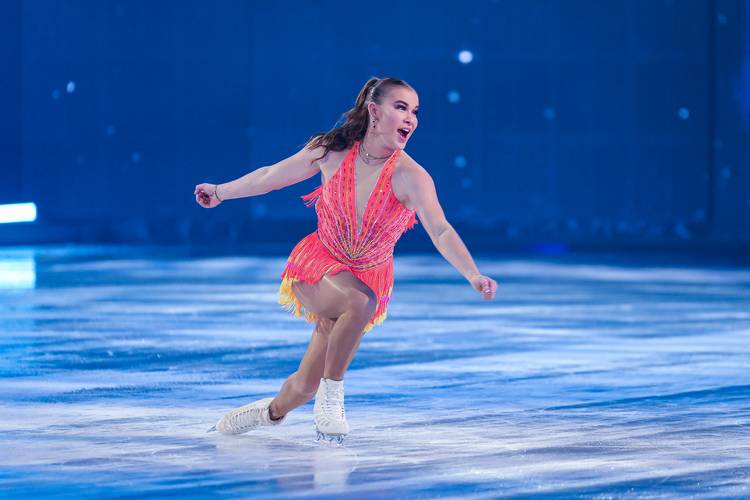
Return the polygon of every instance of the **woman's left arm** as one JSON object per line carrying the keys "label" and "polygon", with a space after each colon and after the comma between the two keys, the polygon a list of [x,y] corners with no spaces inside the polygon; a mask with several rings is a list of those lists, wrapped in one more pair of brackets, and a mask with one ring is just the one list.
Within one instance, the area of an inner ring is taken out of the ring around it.
{"label": "woman's left arm", "polygon": [[476,291],[480,292],[487,301],[495,297],[498,282],[480,273],[466,246],[454,228],[446,219],[442,208],[438,200],[434,183],[428,172],[418,164],[414,163],[401,170],[401,175],[404,186],[421,223],[441,255],[465,277]]}

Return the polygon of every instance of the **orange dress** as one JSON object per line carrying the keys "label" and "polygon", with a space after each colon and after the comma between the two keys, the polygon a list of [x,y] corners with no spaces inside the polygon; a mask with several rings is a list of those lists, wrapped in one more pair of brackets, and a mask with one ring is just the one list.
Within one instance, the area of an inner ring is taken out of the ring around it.
{"label": "orange dress", "polygon": [[370,331],[374,325],[382,323],[386,317],[387,304],[391,297],[393,286],[393,249],[400,236],[417,222],[415,211],[406,208],[392,192],[391,178],[401,150],[397,148],[384,164],[366,205],[361,230],[357,232],[355,197],[355,162],[359,149],[359,141],[355,141],[333,177],[310,193],[301,197],[308,207],[314,204],[318,220],[318,229],[301,240],[294,248],[281,275],[281,285],[279,291],[279,304],[299,318],[303,313],[307,322],[316,322],[317,316],[303,306],[292,290],[292,285],[295,281],[302,280],[308,283],[317,283],[325,274],[333,275],[343,270],[349,271],[372,289],[377,299],[377,308],[363,331]]}

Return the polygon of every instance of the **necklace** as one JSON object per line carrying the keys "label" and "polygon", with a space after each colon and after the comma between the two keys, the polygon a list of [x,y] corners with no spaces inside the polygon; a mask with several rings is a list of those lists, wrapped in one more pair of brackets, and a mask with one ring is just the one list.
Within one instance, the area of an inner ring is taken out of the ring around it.
{"label": "necklace", "polygon": [[364,146],[364,140],[359,145],[360,153],[365,153],[359,157],[367,164],[372,164],[369,162],[376,160],[384,160],[390,157],[390,155],[383,157],[376,157],[369,154]]}

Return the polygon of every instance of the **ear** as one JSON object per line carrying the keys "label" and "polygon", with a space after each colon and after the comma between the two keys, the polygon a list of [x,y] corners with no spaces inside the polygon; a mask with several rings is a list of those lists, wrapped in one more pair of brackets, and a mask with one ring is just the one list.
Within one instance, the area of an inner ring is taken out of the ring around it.
{"label": "ear", "polygon": [[370,100],[367,104],[367,108],[369,113],[369,117],[372,119],[379,119],[378,115],[377,104],[371,101]]}

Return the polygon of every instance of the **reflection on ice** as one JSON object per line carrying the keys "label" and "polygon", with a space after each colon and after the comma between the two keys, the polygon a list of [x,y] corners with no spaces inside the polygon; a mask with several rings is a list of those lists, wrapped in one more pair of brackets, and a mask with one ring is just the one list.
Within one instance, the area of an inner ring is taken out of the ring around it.
{"label": "reflection on ice", "polygon": [[274,393],[286,376],[297,368],[312,327],[284,312],[275,302],[282,257],[191,258],[88,249],[0,251],[0,271],[20,264],[36,273],[30,287],[0,286],[0,448],[12,452],[0,454],[0,488],[18,498],[51,495],[85,497],[177,495],[282,498],[293,496],[347,494],[357,497],[505,496],[509,495],[747,497],[750,467],[750,377],[746,374],[750,358],[750,273],[740,268],[668,267],[595,261],[485,260],[481,268],[501,283],[496,302],[484,302],[437,256],[398,257],[396,287],[386,323],[367,334],[347,376],[347,417],[352,429],[343,448],[315,445],[311,403],[290,414],[286,424],[234,437],[204,432],[228,409]]}
{"label": "reflection on ice", "polygon": [[20,250],[0,252],[0,290],[21,289],[27,289],[35,287],[36,277],[34,256],[32,251],[22,249]]}

